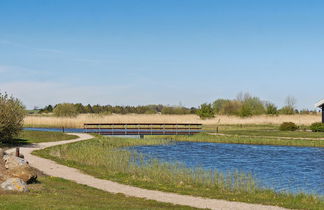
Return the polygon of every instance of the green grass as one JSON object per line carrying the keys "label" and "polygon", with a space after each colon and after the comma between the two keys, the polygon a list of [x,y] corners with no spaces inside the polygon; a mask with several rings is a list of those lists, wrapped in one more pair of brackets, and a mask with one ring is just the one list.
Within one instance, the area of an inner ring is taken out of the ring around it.
{"label": "green grass", "polygon": [[113,194],[82,185],[73,182],[58,178],[44,176],[39,178],[40,183],[29,185],[30,192],[26,193],[0,193],[0,209],[79,209],[162,209],[160,208],[169,209],[193,209],[193,208],[147,200],[139,198],[127,197],[121,194]]}
{"label": "green grass", "polygon": [[49,142],[66,140],[70,140],[78,138],[79,137],[75,135],[71,135],[59,132],[51,132],[39,131],[35,131],[23,130],[18,137],[11,142],[9,143],[0,143],[0,147],[9,147],[25,145],[34,143]]}
{"label": "green grass", "polygon": [[265,145],[291,146],[314,147],[324,147],[324,140],[318,140],[320,139],[315,140],[295,139],[281,139],[270,137],[247,136],[243,136],[237,135],[234,136],[210,135],[206,133],[202,133],[191,136],[155,136],[151,138],[163,138],[176,141],[183,141],[200,142],[223,143],[242,144]]}
{"label": "green grass", "polygon": [[55,141],[70,140],[78,138],[78,136],[59,132],[53,132],[37,131],[33,131],[26,130],[22,131],[18,138],[21,139],[26,140],[26,143],[31,143],[50,142]]}
{"label": "green grass", "polygon": [[302,138],[324,138],[324,132],[315,132],[305,131],[310,128],[304,126],[300,126],[299,130],[295,131],[280,131],[278,125],[218,125],[220,126],[214,125],[210,125],[208,126],[204,126],[204,129],[211,131],[209,132],[214,132],[216,131],[216,127],[218,127],[218,132],[221,133],[235,135],[261,136],[274,137],[281,137]]}
{"label": "green grass", "polygon": [[200,169],[190,169],[180,164],[163,163],[156,160],[144,161],[140,154],[135,154],[120,148],[127,146],[160,144],[169,143],[160,139],[132,139],[100,137],[92,140],[51,147],[44,150],[36,151],[35,154],[81,170],[96,177],[145,188],[191,195],[228,200],[279,206],[297,209],[324,209],[324,204],[322,199],[312,195],[281,193],[277,193],[271,190],[262,189],[255,185],[255,181],[250,175],[237,172],[224,174]]}

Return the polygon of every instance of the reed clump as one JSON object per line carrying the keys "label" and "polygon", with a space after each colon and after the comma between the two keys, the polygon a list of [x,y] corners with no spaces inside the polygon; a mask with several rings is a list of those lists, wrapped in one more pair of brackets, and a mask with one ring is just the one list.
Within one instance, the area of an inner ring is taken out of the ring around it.
{"label": "reed clump", "polygon": [[152,159],[136,152],[118,148],[125,147],[139,145],[165,144],[169,141],[158,139],[150,140],[115,138],[106,138],[102,137],[86,142],[82,142],[74,144],[68,144],[48,149],[48,155],[64,160],[68,160],[80,164],[91,167],[96,167],[101,169],[101,176],[117,177],[122,176],[128,176],[126,182],[139,180],[148,183],[163,185],[182,186],[190,186],[201,187],[220,190],[243,191],[247,191],[251,192],[256,190],[256,185],[254,180],[250,174],[246,175],[237,171],[224,174],[214,170],[209,171],[199,168],[188,168],[184,165],[180,163],[170,163],[162,162],[156,159]]}

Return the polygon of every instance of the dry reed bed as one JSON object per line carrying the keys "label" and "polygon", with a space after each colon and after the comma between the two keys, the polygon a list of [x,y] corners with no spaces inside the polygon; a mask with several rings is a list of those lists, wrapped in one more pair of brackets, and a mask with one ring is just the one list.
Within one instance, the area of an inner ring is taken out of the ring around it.
{"label": "dry reed bed", "polygon": [[240,124],[280,124],[283,122],[293,122],[299,125],[309,125],[315,122],[319,122],[321,119],[321,115],[290,115],[268,116],[267,115],[255,116],[247,118],[242,118],[234,116],[216,116],[215,118],[206,120],[202,120],[196,115],[172,115],[150,114],[128,114],[124,115],[118,114],[107,115],[93,114],[82,114],[75,118],[64,118],[45,115],[46,116],[27,116],[24,121],[24,126],[40,127],[44,126],[57,127],[82,128],[84,123],[201,123],[205,125],[224,124],[233,124],[231,125]]}

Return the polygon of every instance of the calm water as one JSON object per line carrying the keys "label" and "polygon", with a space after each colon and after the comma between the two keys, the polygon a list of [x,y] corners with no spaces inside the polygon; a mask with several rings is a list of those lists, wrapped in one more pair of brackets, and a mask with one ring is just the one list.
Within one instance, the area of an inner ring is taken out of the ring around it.
{"label": "calm water", "polygon": [[187,142],[177,142],[168,145],[142,146],[132,147],[131,149],[158,159],[169,162],[182,162],[188,167],[202,167],[206,169],[216,169],[224,172],[238,169],[239,171],[250,172],[257,178],[262,186],[273,189],[277,191],[281,191],[314,193],[324,195],[324,148],[302,147],[274,146],[263,146],[236,144],[205,143]]}

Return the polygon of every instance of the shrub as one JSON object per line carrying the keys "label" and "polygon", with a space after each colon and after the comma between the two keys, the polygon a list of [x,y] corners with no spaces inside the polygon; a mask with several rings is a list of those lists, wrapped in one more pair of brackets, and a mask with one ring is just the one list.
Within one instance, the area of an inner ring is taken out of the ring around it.
{"label": "shrub", "polygon": [[214,109],[213,109],[211,104],[207,104],[205,103],[201,105],[197,111],[197,115],[202,119],[211,118],[213,118],[215,113],[214,114]]}
{"label": "shrub", "polygon": [[285,122],[281,124],[279,129],[281,130],[279,131],[295,131],[299,128],[298,127],[295,123],[291,122]]}
{"label": "shrub", "polygon": [[64,104],[60,104],[56,105],[56,106],[53,111],[56,116],[61,117],[76,117],[78,114],[77,107],[70,103],[62,103]]}
{"label": "shrub", "polygon": [[15,136],[17,136],[22,129],[23,125],[23,121],[25,114],[25,109],[22,103],[19,99],[13,97],[9,97],[6,93],[2,95],[0,92],[0,140],[3,142],[11,142]]}
{"label": "shrub", "polygon": [[266,103],[265,107],[266,105],[266,114],[271,115],[276,115],[278,114],[278,110],[276,106],[274,104],[270,103]]}
{"label": "shrub", "polygon": [[310,127],[310,128],[312,131],[313,132],[324,132],[324,123],[313,123]]}
{"label": "shrub", "polygon": [[279,110],[279,113],[282,114],[291,115],[295,114],[295,111],[293,107],[287,106],[285,106]]}
{"label": "shrub", "polygon": [[256,115],[260,115],[265,113],[265,108],[263,102],[257,97],[253,97],[246,95],[243,101],[242,102],[242,106],[240,112],[240,116],[242,117],[246,117]]}
{"label": "shrub", "polygon": [[224,104],[220,113],[220,114],[231,115],[238,115],[240,114],[241,106],[242,108],[242,103],[240,101],[234,100],[230,101],[230,100],[228,101]]}

